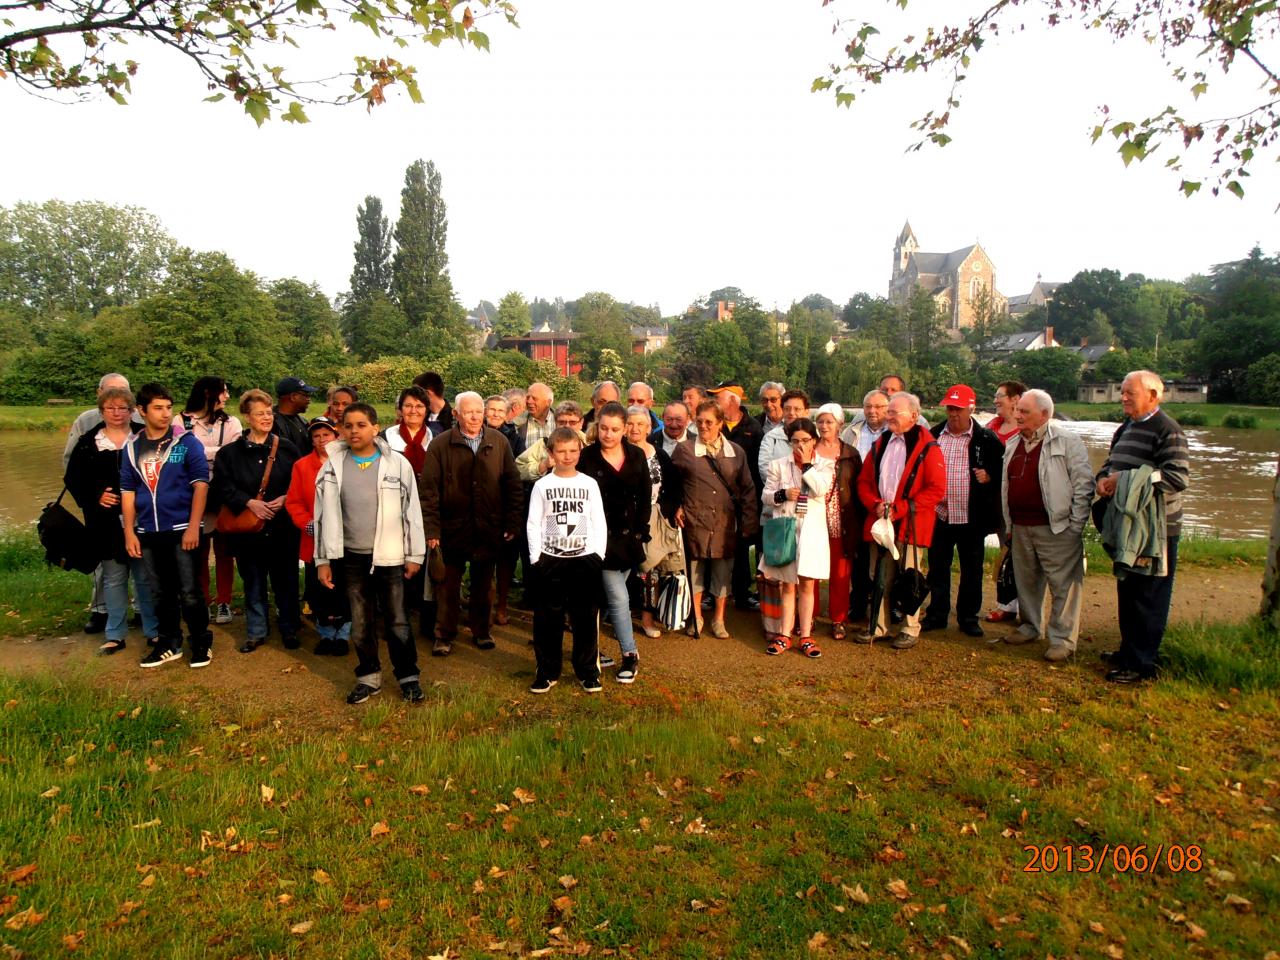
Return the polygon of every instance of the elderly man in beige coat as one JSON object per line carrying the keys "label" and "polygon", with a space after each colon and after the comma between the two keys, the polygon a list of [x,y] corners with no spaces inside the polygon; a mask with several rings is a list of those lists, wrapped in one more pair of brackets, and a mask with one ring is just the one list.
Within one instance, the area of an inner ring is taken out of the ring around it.
{"label": "elderly man in beige coat", "polygon": [[[1049,645],[1043,656],[1054,663],[1066,660],[1076,651],[1084,575],[1083,530],[1089,518],[1094,478],[1082,438],[1052,420],[1054,402],[1046,391],[1033,389],[1024,393],[1017,403],[1016,418],[1021,431],[1006,446],[1003,463],[1002,504],[1006,530],[1011,530],[1011,550],[1022,624],[1004,641],[1013,644],[1032,642],[1047,634]],[[1053,598],[1048,624],[1042,621],[1046,587]]]}

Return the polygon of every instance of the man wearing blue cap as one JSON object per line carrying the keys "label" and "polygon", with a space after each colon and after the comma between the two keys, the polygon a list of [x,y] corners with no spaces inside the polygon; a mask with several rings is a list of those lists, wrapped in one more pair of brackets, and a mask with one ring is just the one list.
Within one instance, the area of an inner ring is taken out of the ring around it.
{"label": "man wearing blue cap", "polygon": [[285,377],[276,384],[277,405],[273,408],[275,413],[272,433],[291,441],[297,450],[304,451],[311,449],[309,435],[309,422],[305,415],[312,396],[319,388],[313,387],[296,377]]}

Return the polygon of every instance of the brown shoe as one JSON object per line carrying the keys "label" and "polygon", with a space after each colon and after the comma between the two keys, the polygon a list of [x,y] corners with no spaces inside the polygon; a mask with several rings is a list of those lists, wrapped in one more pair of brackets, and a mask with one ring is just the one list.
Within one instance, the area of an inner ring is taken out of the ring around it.
{"label": "brown shoe", "polygon": [[432,651],[432,655],[439,657],[448,656],[452,651],[452,642],[438,637],[433,641]]}
{"label": "brown shoe", "polygon": [[494,619],[494,624],[504,626],[509,624],[510,621],[508,611],[504,608],[500,608],[495,612]]}

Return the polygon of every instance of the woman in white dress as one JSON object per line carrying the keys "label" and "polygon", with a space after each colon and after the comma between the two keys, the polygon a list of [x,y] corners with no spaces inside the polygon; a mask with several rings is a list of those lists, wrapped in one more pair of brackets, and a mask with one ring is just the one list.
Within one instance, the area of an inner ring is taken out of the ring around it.
{"label": "woman in white dress", "polygon": [[780,566],[770,566],[762,552],[759,569],[764,578],[781,584],[782,611],[780,632],[767,644],[766,653],[777,656],[792,646],[791,631],[795,625],[799,652],[810,658],[820,657],[822,652],[811,636],[814,616],[815,581],[827,580],[830,573],[830,554],[825,505],[826,495],[833,482],[835,461],[815,454],[818,432],[815,424],[807,418],[798,418],[784,428],[792,452],[769,463],[762,497],[765,522],[774,517],[794,517],[796,521],[796,548],[794,561]]}

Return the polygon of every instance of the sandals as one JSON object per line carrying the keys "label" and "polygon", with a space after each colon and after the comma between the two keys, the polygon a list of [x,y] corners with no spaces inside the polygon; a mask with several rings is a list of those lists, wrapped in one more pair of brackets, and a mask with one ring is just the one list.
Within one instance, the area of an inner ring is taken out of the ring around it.
{"label": "sandals", "polygon": [[843,640],[846,636],[846,627],[845,623],[841,622],[832,624],[832,636],[833,640]]}
{"label": "sandals", "polygon": [[807,658],[816,659],[822,657],[822,651],[818,646],[810,637],[802,638],[799,647],[799,652]]}
{"label": "sandals", "polygon": [[767,646],[765,652],[769,655],[779,655],[790,649],[791,643],[790,637],[785,635],[777,635]]}
{"label": "sandals", "polygon": [[123,638],[116,640],[108,640],[102,643],[98,649],[99,654],[104,655],[110,655],[118,652],[126,648],[126,642]]}

